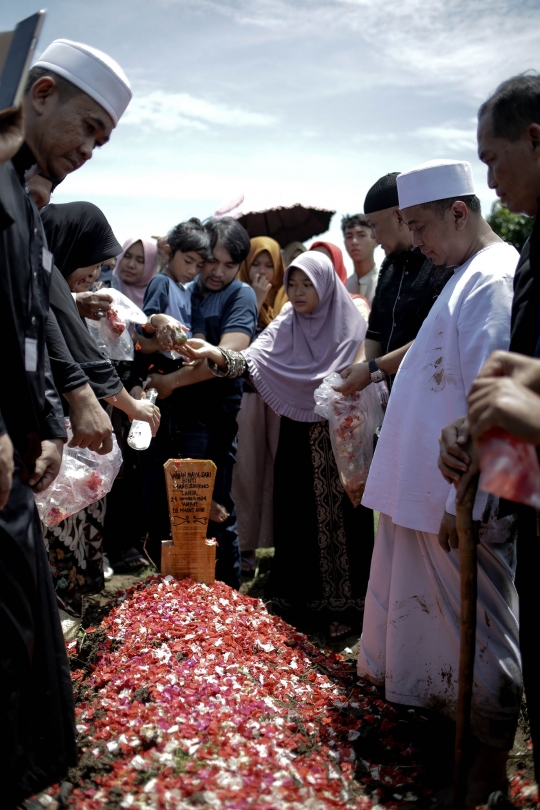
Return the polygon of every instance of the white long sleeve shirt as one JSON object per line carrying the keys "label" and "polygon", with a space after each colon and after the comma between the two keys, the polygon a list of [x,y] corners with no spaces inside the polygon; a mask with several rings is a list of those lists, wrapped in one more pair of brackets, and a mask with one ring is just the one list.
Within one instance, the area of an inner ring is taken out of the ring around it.
{"label": "white long sleeve shirt", "polygon": [[[467,396],[475,378],[492,351],[508,348],[510,337],[510,315],[513,292],[513,277],[519,256],[513,246],[497,242],[484,248],[456,270],[437,299],[398,371],[366,486],[363,505],[391,516],[394,524],[419,531],[437,533],[445,510],[455,513],[455,489],[445,481],[437,467],[439,448],[438,441],[442,428],[467,413]],[[473,517],[480,520],[486,499],[485,494],[479,492]]]}

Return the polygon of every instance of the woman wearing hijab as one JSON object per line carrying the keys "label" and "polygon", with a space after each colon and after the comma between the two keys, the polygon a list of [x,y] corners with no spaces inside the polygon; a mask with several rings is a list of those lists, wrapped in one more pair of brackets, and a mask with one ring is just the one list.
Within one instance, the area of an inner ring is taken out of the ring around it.
{"label": "woman wearing hijab", "polygon": [[[113,419],[113,426],[122,451],[125,463],[108,497],[108,509],[105,521],[105,546],[115,569],[122,568],[130,572],[135,572],[148,565],[148,560],[143,552],[142,541],[142,516],[137,508],[133,508],[132,493],[142,488],[141,456],[126,443],[130,427],[129,420],[117,413]],[[121,292],[142,310],[147,288],[156,275],[158,267],[158,246],[154,240],[130,236],[124,243],[111,274],[110,286]],[[139,356],[133,361],[119,361],[115,363],[119,376],[129,390],[138,385],[146,378],[146,373],[141,376],[142,366]],[[139,343],[144,341],[139,337]]]}
{"label": "woman wearing hijab", "polygon": [[274,472],[274,537],[275,555],[266,593],[272,600],[273,610],[296,625],[306,629],[326,625],[332,638],[360,627],[373,544],[373,514],[362,506],[353,507],[341,484],[331,447],[328,423],[314,412],[314,392],[329,373],[338,372],[356,360],[367,326],[335,272],[330,260],[318,251],[308,251],[297,258],[285,273],[285,285],[291,306],[274,319],[246,351],[240,352],[223,350],[197,340],[188,341],[185,354],[192,359],[207,358],[216,376],[247,376],[263,400],[281,417],[279,439]]}
{"label": "woman wearing hijab", "polygon": [[330,259],[334,267],[336,274],[345,286],[348,276],[347,271],[345,266],[341,249],[332,243],[321,241],[317,241],[311,245],[310,250],[315,250],[321,252]]}
{"label": "woman wearing hijab", "polygon": [[158,248],[155,241],[135,237],[131,237],[123,244],[121,253],[118,257],[113,273],[112,286],[119,290],[142,310],[146,290],[152,278],[156,275],[158,267]]}
{"label": "woman wearing hijab", "polygon": [[283,256],[284,266],[287,268],[293,261],[295,259],[307,250],[303,243],[299,241],[294,241],[287,244],[283,250]]}
{"label": "woman wearing hijab", "polygon": [[[322,241],[318,241],[311,245],[310,250],[314,250],[322,253],[330,259],[338,276],[345,286],[348,277],[341,249],[332,243]],[[369,319],[369,314],[371,310],[368,299],[361,295],[351,293],[350,295],[361,314],[367,322]]]}
{"label": "woman wearing hijab", "polygon": [[[255,549],[273,546],[273,522],[272,517],[274,464],[279,435],[279,417],[257,394],[254,388],[246,380],[241,409],[238,415],[238,447],[236,461],[233,472],[232,497],[236,506],[238,535],[242,554],[242,565],[245,572],[253,571],[256,563]],[[283,286],[285,269],[279,244],[269,237],[255,237],[250,240],[251,248],[248,257],[241,265],[238,278],[252,287],[256,294],[259,313],[258,332],[262,332],[274,319],[287,299]]]}
{"label": "woman wearing hijab", "polygon": [[[105,499],[101,499],[44,533],[49,550],[49,561],[58,601],[62,608],[73,615],[80,615],[83,595],[100,591],[103,586],[103,523],[105,512]],[[120,247],[105,216],[96,206],[86,202],[58,205],[49,205],[41,214],[44,229],[56,266],[72,291],[98,277],[102,260],[120,253]],[[154,434],[159,424],[159,410],[150,403],[133,399],[124,387],[114,395],[103,399],[126,413],[131,418],[150,422]],[[104,309],[110,303],[110,297],[99,305]]]}

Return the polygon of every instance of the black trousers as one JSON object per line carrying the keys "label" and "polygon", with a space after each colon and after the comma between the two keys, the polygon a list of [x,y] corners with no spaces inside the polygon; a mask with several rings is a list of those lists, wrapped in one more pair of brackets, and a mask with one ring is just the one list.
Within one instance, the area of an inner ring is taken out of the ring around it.
{"label": "black trousers", "polygon": [[520,627],[520,644],[522,659],[524,685],[533,746],[533,755],[536,781],[540,784],[540,682],[538,670],[540,611],[538,594],[540,570],[540,538],[537,534],[536,511],[524,507],[519,513],[516,585],[519,593]]}
{"label": "black trousers", "polygon": [[10,810],[24,799],[63,778],[69,765],[76,763],[75,727],[72,689],[69,668],[44,541],[32,491],[16,473],[7,505],[0,512],[0,763],[1,807]]}

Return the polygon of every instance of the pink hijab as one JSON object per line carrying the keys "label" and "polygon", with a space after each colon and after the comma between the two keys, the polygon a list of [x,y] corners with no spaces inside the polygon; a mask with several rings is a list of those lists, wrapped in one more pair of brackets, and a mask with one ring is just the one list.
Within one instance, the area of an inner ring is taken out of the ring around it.
{"label": "pink hijab", "polygon": [[264,401],[278,414],[300,422],[317,422],[323,419],[314,412],[314,391],[328,374],[341,371],[352,363],[367,330],[367,325],[336,273],[330,259],[320,252],[308,251],[296,258],[286,272],[283,286],[287,289],[289,275],[292,269],[299,268],[310,278],[318,294],[319,304],[311,314],[300,314],[291,307],[279,314],[244,353],[252,381]]}
{"label": "pink hijab", "polygon": [[[125,295],[137,306],[142,309],[146,289],[151,279],[155,276],[157,271],[158,251],[155,241],[137,237],[127,239],[122,246],[122,252],[117,258],[117,262],[112,274],[117,277],[121,292]],[[121,280],[118,270],[121,262],[127,250],[134,245],[137,241],[141,241],[144,251],[144,271],[142,276],[137,284],[127,284]]]}

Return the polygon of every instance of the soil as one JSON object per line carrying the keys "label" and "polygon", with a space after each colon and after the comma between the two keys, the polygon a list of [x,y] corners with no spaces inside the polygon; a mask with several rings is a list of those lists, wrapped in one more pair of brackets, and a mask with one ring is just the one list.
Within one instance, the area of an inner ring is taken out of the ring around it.
{"label": "soil", "polygon": [[[396,734],[415,747],[415,761],[421,765],[434,793],[429,805],[434,810],[449,810],[453,807],[452,792],[453,748],[454,724],[448,719],[429,711],[393,705],[401,715]],[[138,574],[115,575],[107,581],[103,592],[87,599],[83,607],[82,625],[85,635],[77,658],[72,660],[72,669],[88,672],[105,633],[98,628],[101,621],[115,605],[118,591],[124,590],[153,573],[153,569],[146,569]],[[508,777],[519,771],[524,779],[534,780],[528,723],[525,703],[522,709],[515,744],[509,758]],[[272,563],[273,549],[262,549],[257,552],[257,567],[253,574],[243,576],[240,592],[262,599],[264,588]],[[310,634],[310,641],[317,646],[339,652],[352,662],[356,661],[359,645],[359,634],[352,634],[335,642],[322,635]],[[359,763],[368,757],[382,763],[388,760],[388,753],[382,749],[377,728],[373,732],[361,737],[354,744]],[[72,784],[87,781],[96,759],[83,754],[76,768],[70,771],[68,781],[63,786],[63,792],[67,794]],[[74,683],[76,701],[88,700],[90,689],[83,681]],[[121,807],[122,795],[110,796],[110,809]],[[137,699],[145,702],[150,698],[143,688]],[[106,769],[111,765],[102,756],[99,761]],[[419,803],[405,803],[405,808],[419,808]],[[357,774],[361,781],[363,765],[359,764]],[[80,739],[79,748],[86,748],[85,739]],[[369,793],[369,786],[362,785],[362,792]],[[47,806],[53,810],[55,802]]]}

